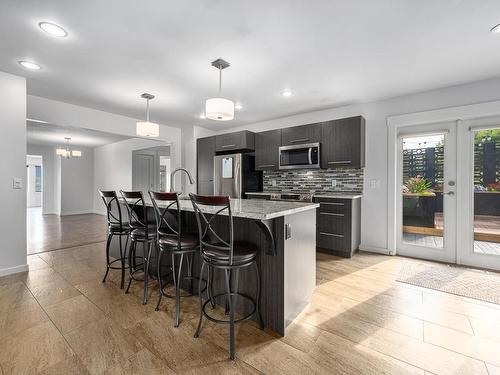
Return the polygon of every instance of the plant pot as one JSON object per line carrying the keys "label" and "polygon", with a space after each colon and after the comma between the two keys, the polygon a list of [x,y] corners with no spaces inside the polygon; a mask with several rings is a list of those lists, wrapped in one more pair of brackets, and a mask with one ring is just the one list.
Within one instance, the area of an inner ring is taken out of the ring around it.
{"label": "plant pot", "polygon": [[435,224],[436,200],[436,194],[419,194],[405,193],[403,196],[403,226],[413,226],[434,228]]}

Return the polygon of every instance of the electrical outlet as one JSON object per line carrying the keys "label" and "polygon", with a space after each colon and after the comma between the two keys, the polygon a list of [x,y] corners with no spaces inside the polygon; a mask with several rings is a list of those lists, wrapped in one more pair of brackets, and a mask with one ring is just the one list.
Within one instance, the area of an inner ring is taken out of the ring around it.
{"label": "electrical outlet", "polygon": [[370,188],[375,189],[379,189],[381,185],[380,182],[381,181],[377,179],[373,179],[371,180],[370,181]]}
{"label": "electrical outlet", "polygon": [[331,187],[334,188],[337,186],[337,181],[336,180],[332,180],[331,183]]}
{"label": "electrical outlet", "polygon": [[276,180],[272,180],[272,185],[273,187],[277,186],[277,181]]}

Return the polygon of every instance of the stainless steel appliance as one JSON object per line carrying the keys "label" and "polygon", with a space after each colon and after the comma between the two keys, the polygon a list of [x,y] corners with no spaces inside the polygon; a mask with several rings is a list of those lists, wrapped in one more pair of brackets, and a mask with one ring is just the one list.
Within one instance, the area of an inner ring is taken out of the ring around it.
{"label": "stainless steel appliance", "polygon": [[220,155],[214,156],[214,195],[228,195],[232,198],[245,198],[245,192],[262,191],[262,172],[255,170],[255,155],[238,153],[238,154]]}
{"label": "stainless steel appliance", "polygon": [[279,169],[290,169],[313,168],[320,168],[320,143],[310,143],[308,144],[304,144],[279,147]]}

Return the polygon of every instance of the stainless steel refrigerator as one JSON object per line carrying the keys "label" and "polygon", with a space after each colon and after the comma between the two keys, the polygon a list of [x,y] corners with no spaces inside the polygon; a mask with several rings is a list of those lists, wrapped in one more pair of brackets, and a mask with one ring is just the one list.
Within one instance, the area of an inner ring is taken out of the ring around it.
{"label": "stainless steel refrigerator", "polygon": [[262,191],[262,172],[255,170],[255,155],[238,153],[239,154],[220,155],[214,156],[214,195],[228,195],[232,198],[246,198],[245,193],[250,192]]}

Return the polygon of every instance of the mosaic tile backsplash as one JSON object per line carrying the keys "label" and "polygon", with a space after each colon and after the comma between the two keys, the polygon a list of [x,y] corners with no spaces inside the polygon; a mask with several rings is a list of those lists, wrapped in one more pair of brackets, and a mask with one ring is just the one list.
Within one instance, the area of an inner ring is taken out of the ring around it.
{"label": "mosaic tile backsplash", "polygon": [[[312,193],[317,192],[339,192],[362,193],[364,184],[364,169],[333,169],[309,170],[278,171],[263,171],[263,189],[265,193],[267,191]],[[336,180],[336,186],[332,188],[332,180]]]}

